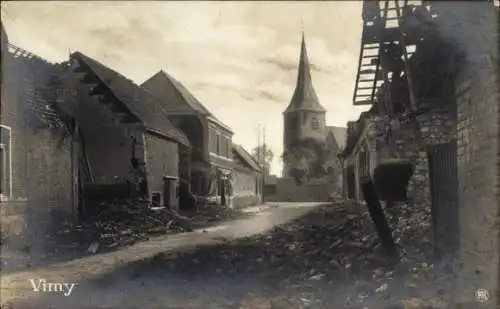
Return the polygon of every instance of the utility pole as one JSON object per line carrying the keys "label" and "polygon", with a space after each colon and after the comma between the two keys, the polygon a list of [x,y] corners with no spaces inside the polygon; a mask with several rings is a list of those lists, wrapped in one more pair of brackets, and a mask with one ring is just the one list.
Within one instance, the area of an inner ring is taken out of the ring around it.
{"label": "utility pole", "polygon": [[266,145],[266,129],[264,125],[263,130],[263,147],[262,145],[263,151],[263,158],[264,174],[267,175],[266,164],[266,150],[267,152]]}
{"label": "utility pole", "polygon": [[261,127],[260,123],[257,127],[257,148],[256,146],[257,152],[257,161],[260,166],[261,163],[261,153],[260,149],[261,143]]}
{"label": "utility pole", "polygon": [[263,147],[262,145],[263,151],[263,165],[262,163],[263,170],[263,174],[262,181],[261,185],[262,199],[264,199],[264,189],[265,181],[267,178],[268,173],[266,163],[267,163],[266,160],[266,129],[264,125],[263,130]]}

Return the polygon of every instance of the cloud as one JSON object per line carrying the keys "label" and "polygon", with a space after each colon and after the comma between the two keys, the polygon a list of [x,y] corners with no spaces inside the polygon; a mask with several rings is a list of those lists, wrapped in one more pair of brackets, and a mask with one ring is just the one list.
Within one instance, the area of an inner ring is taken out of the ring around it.
{"label": "cloud", "polygon": [[294,70],[298,69],[297,68],[297,61],[293,61],[292,59],[286,59],[288,60],[277,58],[279,57],[269,57],[262,59],[261,62],[275,66],[279,69],[286,72]]}
{"label": "cloud", "polygon": [[[349,120],[357,118],[360,109],[352,106],[352,94],[358,57],[361,28],[361,3],[356,1],[335,2],[79,2],[2,2],[2,20],[13,43],[51,61],[62,61],[67,59],[70,51],[80,51],[111,67],[139,84],[160,69],[164,69],[180,81],[209,109],[236,132],[235,140],[249,150],[257,143],[255,127],[259,123],[266,125],[269,144],[277,157],[281,154],[283,133],[282,112],[288,104],[295,86],[301,38],[300,26],[303,21],[313,83],[321,102],[328,109],[327,118],[330,124],[343,125]],[[278,174],[280,166],[277,158],[271,170]]]}

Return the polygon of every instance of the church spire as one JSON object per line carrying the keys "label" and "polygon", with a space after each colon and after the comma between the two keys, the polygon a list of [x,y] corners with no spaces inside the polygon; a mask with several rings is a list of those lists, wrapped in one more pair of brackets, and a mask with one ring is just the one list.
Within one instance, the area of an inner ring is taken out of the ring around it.
{"label": "church spire", "polygon": [[308,58],[304,32],[302,29],[302,38],[300,55],[298,73],[296,87],[290,103],[285,111],[287,113],[298,110],[305,110],[321,112],[325,112],[325,110],[320,103],[317,95],[312,84],[309,61]]}

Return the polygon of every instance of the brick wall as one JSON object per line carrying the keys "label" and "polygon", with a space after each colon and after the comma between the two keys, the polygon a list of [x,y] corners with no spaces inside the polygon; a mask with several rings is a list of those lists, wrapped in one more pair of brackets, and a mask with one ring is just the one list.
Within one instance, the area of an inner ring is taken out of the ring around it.
{"label": "brick wall", "polygon": [[179,151],[177,143],[164,139],[151,134],[145,133],[144,135],[146,150],[146,165],[148,172],[147,176],[148,178],[148,186],[150,192],[155,191],[163,192],[163,176],[169,176],[178,177],[179,175],[178,167],[179,157]]}
{"label": "brick wall", "polygon": [[44,235],[53,230],[59,228],[61,224],[72,219],[73,212],[72,143],[71,137],[63,138],[68,133],[65,127],[52,128],[32,117],[36,114],[44,113],[43,109],[33,113],[33,109],[46,104],[44,97],[41,93],[47,86],[46,79],[53,66],[37,58],[13,57],[9,54],[4,60],[4,70],[2,98],[2,114],[1,124],[11,127],[11,146],[12,156],[10,161],[12,170],[12,195],[8,201],[2,202],[2,223],[6,223],[2,231],[11,234],[23,234],[23,242],[28,241],[32,248],[36,244],[40,245]]}
{"label": "brick wall", "polygon": [[474,302],[475,289],[482,288],[490,290],[490,300],[482,307],[487,308],[498,308],[499,304],[500,251],[499,199],[499,94],[498,63],[498,10],[490,3],[454,2],[450,3],[441,3],[436,7],[442,15],[441,28],[444,35],[466,54],[466,61],[457,81],[457,93],[461,94],[457,103],[458,123],[458,163],[460,226],[460,257],[462,267],[457,288],[457,302]]}
{"label": "brick wall", "polygon": [[50,130],[42,129],[28,133],[27,135],[29,146],[27,150],[27,173],[26,188],[29,209],[28,216],[29,222],[28,224],[30,231],[38,234],[42,231],[49,231],[52,226],[60,224],[61,222],[71,220],[73,215],[76,215],[77,210],[73,208],[72,194],[73,186],[71,137],[63,138],[64,129],[54,129]]}
{"label": "brick wall", "polygon": [[2,81],[3,85],[1,109],[1,124],[9,127],[11,132],[10,138],[12,158],[10,158],[12,173],[12,179],[8,179],[12,184],[12,194],[11,199],[26,198],[24,187],[24,181],[26,178],[26,157],[23,110],[25,104],[20,100],[22,94],[21,89],[23,89],[22,78],[22,72],[26,72],[24,63],[18,58],[13,58],[11,54],[6,54],[3,60],[2,67],[4,76]]}

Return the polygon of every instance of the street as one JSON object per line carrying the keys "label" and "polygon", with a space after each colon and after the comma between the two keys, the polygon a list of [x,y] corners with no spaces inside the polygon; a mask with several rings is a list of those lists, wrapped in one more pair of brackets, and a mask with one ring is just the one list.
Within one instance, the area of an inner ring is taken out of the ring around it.
{"label": "street", "polygon": [[[117,303],[129,304],[133,307],[138,306],[127,301],[125,297],[117,297],[123,293],[130,296],[148,290],[152,293],[168,298],[170,303],[182,294],[172,291],[157,291],[157,279],[151,278],[140,283],[130,279],[126,285],[121,277],[130,268],[135,268],[134,263],[146,263],[157,254],[165,252],[184,252],[194,249],[199,251],[199,246],[208,245],[213,245],[231,240],[265,232],[277,225],[283,224],[303,215],[321,204],[317,203],[301,204],[282,203],[277,207],[257,208],[252,217],[248,219],[239,220],[211,228],[195,230],[194,232],[156,237],[148,241],[139,243],[119,251],[91,256],[31,271],[25,271],[2,276],[2,304],[8,303],[15,298],[23,298],[22,304],[14,305],[14,308],[25,308],[30,305],[43,307],[48,306],[59,308],[66,308],[65,303],[69,301],[74,308],[90,308],[123,307]],[[29,280],[42,278],[50,282],[73,282],[78,283],[74,293],[69,297],[54,295],[49,296],[35,293]],[[175,282],[182,279],[180,275],[179,278],[168,278],[172,285],[161,284],[165,288],[185,290],[180,283]],[[218,279],[213,277],[199,282],[204,288],[212,286],[209,281]],[[189,290],[204,291],[192,285]],[[153,296],[140,299],[155,300]],[[137,291],[131,295],[130,289]],[[108,283],[102,285],[103,280]],[[44,305],[39,304],[40,300]]]}
{"label": "street", "polygon": [[[197,308],[201,309],[220,308],[376,308],[427,308],[447,301],[446,285],[450,280],[440,267],[431,263],[428,254],[427,230],[420,222],[426,219],[422,212],[404,208],[389,220],[400,248],[402,262],[396,265],[384,258],[372,223],[364,206],[356,203],[340,201],[328,204],[311,203],[307,204],[282,203],[253,211],[254,216],[207,229],[176,235],[158,237],[115,252],[96,255],[38,270],[7,275],[2,278],[2,302],[16,308]],[[77,284],[66,297],[63,290],[44,292],[39,280],[48,283]]]}

